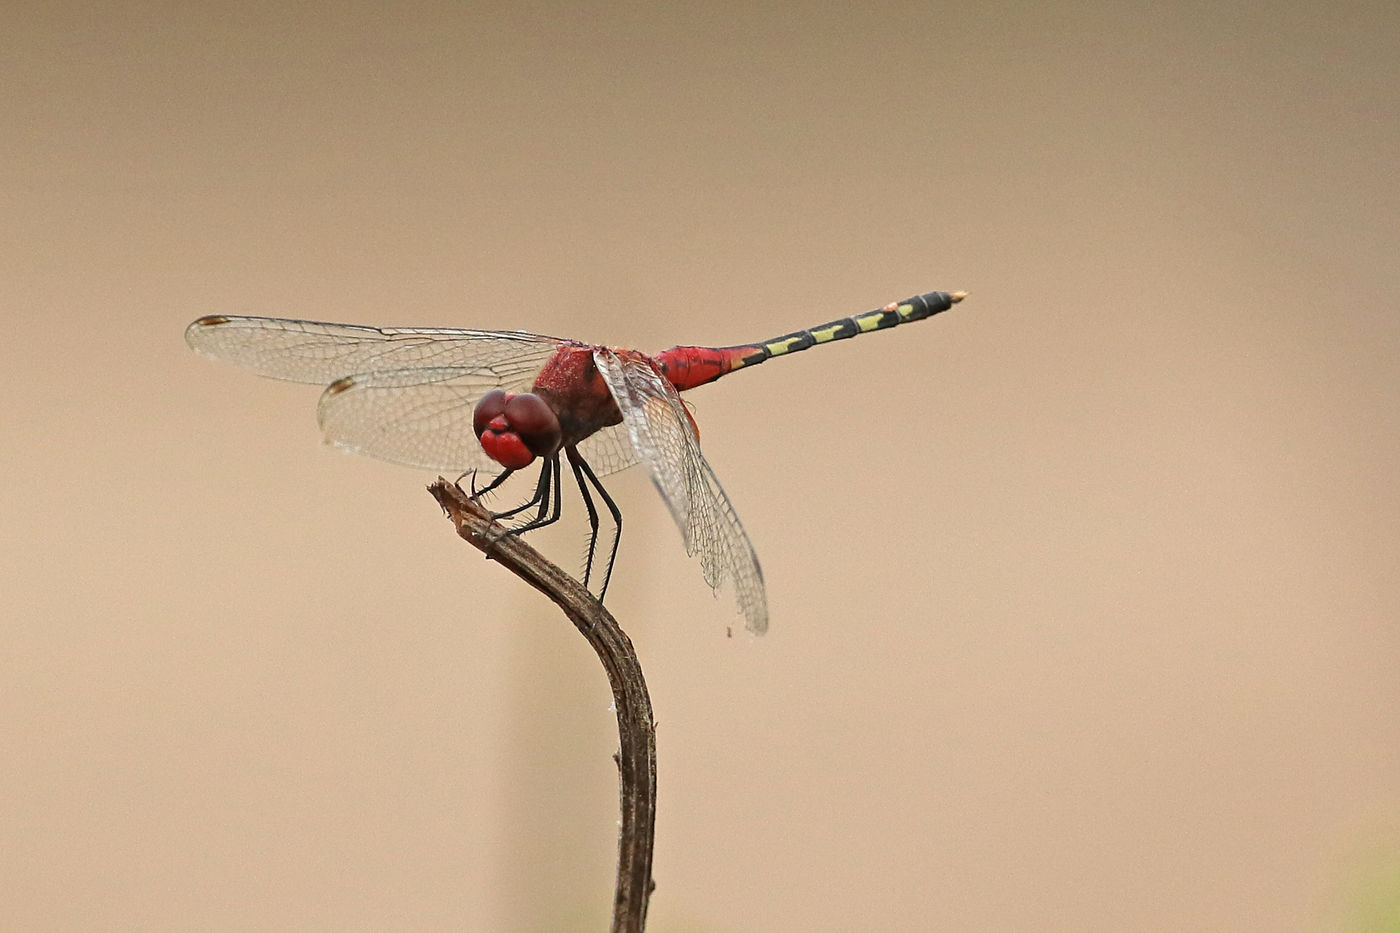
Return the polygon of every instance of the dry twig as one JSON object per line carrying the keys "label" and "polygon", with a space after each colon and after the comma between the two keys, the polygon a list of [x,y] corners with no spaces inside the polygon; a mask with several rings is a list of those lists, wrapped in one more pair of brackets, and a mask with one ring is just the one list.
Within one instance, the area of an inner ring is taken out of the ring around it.
{"label": "dry twig", "polygon": [[612,925],[612,933],[643,933],[648,900],[652,889],[651,869],[653,854],[656,790],[655,732],[651,705],[643,676],[631,641],[606,609],[576,580],[491,519],[490,513],[473,501],[455,485],[441,478],[428,488],[454,524],[460,536],[553,600],[587,639],[606,670],[614,698],[619,732],[619,752],[615,757],[619,770],[621,818],[619,840],[619,857]]}

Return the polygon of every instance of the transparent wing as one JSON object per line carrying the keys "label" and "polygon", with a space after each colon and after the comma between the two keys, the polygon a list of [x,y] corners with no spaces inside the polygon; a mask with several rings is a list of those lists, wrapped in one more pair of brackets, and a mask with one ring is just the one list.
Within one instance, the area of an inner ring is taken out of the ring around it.
{"label": "transparent wing", "polygon": [[639,463],[639,456],[632,442],[628,427],[625,421],[623,423],[606,427],[596,432],[578,444],[578,449],[597,475],[601,476],[615,473]]}
{"label": "transparent wing", "polygon": [[186,342],[198,353],[243,365],[266,377],[324,385],[346,376],[372,372],[446,368],[483,369],[506,361],[524,358],[543,360],[565,340],[525,332],[416,328],[382,328],[263,317],[211,316],[195,320],[185,331]]}
{"label": "transparent wing", "polygon": [[487,456],[474,435],[472,420],[476,403],[486,392],[499,388],[511,393],[528,391],[550,351],[482,367],[440,367],[365,373],[340,379],[326,388],[318,405],[318,422],[327,441],[347,450],[414,467],[459,472],[474,470],[493,476],[503,468]]}
{"label": "transparent wing", "polygon": [[652,479],[680,529],[688,555],[699,555],[706,581],[716,590],[731,583],[748,630],[762,635],[768,623],[765,589],[757,557],[731,503],[702,454],[691,420],[673,386],[656,371],[648,358],[621,354],[604,347],[594,350],[594,360],[619,407],[635,455],[650,468]]}
{"label": "transparent wing", "polygon": [[266,377],[328,385],[320,400],[317,419],[328,441],[346,449],[411,466],[431,469],[499,473],[502,468],[483,454],[471,426],[476,402],[487,392],[499,388],[509,392],[528,391],[542,366],[564,341],[530,333],[418,328],[394,329],[259,317],[214,316],[198,319],[186,329],[186,340],[197,352],[245,366]]}

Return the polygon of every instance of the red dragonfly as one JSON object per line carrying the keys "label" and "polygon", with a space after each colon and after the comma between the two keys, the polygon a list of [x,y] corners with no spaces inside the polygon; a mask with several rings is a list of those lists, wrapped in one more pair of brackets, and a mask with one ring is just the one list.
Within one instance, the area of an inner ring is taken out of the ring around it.
{"label": "red dragonfly", "polygon": [[774,357],[928,317],[952,307],[966,292],[933,292],[759,343],[719,348],[677,346],[654,355],[518,331],[374,327],[271,318],[215,315],[196,319],[186,330],[186,342],[199,353],[238,363],[271,378],[326,385],[318,406],[318,421],[327,441],[343,448],[411,466],[496,477],[473,496],[488,492],[538,459],[543,463],[533,496],[521,506],[494,514],[516,522],[509,532],[517,534],[550,524],[560,516],[561,455],[568,461],[588,512],[591,533],[583,581],[588,586],[598,555],[599,515],[590,486],[611,515],[614,528],[599,597],[605,595],[620,539],[622,514],[597,478],[643,461],[679,528],[688,554],[699,555],[706,581],[715,589],[731,583],[748,630],[761,635],[769,625],[765,591],[757,556],[732,506],[700,448],[696,426],[678,393]]}

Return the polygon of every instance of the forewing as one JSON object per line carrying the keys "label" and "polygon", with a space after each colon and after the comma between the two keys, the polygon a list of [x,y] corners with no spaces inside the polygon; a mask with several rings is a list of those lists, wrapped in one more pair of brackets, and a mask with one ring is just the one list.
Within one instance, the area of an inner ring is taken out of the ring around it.
{"label": "forewing", "polygon": [[594,351],[595,362],[620,409],[635,453],[648,466],[654,483],[680,529],[688,555],[699,555],[706,581],[716,590],[731,583],[748,630],[761,635],[768,627],[766,596],[758,559],[731,503],[702,454],[694,429],[676,390],[645,358],[625,356],[604,347]]}
{"label": "forewing", "polygon": [[476,470],[493,476],[503,468],[486,456],[474,434],[472,422],[476,403],[486,392],[499,388],[511,394],[529,390],[550,349],[541,356],[518,358],[489,367],[440,367],[365,373],[340,379],[325,388],[318,407],[318,420],[327,441],[348,450],[415,467],[456,472]]}
{"label": "forewing", "polygon": [[326,385],[318,410],[318,420],[328,441],[344,448],[402,464],[433,469],[498,473],[501,467],[484,455],[471,428],[475,404],[488,390],[528,391],[541,367],[563,341],[536,334],[455,329],[404,328],[396,329],[260,317],[212,316],[195,321],[186,329],[186,341],[199,353],[236,363],[271,378]]}
{"label": "forewing", "polygon": [[273,318],[234,316],[208,316],[195,321],[186,329],[186,341],[196,352],[242,365],[271,378],[325,385],[343,377],[362,373],[424,369],[486,369],[511,360],[529,358],[542,362],[563,340],[525,332],[418,328],[385,328]]}

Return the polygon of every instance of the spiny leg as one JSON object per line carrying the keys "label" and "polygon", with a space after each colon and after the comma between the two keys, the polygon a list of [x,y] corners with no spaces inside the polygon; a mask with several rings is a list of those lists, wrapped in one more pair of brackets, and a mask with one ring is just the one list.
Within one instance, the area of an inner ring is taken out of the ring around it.
{"label": "spiny leg", "polygon": [[566,452],[588,514],[588,518],[591,530],[587,548],[587,552],[582,582],[587,590],[595,558],[599,529],[598,513],[586,484],[579,462],[581,458],[574,448],[569,448]]}
{"label": "spiny leg", "polygon": [[[622,517],[619,509],[586,461],[572,447],[566,450],[582,490],[584,484],[579,472],[590,482],[599,494],[613,519],[616,528],[605,571],[603,584],[598,596],[600,603],[603,601],[610,579],[620,542],[622,523]],[[593,526],[593,540],[590,544],[590,566],[593,558],[593,545],[596,541],[597,527],[596,522]],[[589,503],[590,515],[593,511],[592,505],[586,490],[584,494],[585,501]]]}
{"label": "spiny leg", "polygon": [[[542,508],[548,500],[550,485],[550,463],[546,461],[541,464],[541,472],[537,481],[536,489],[530,498],[520,505],[511,509],[493,513],[493,519],[497,520],[510,517],[537,506]],[[491,487],[487,487],[483,492],[487,491]]]}
{"label": "spiny leg", "polygon": [[[508,518],[538,505],[539,511],[536,517],[520,526],[505,529],[498,535],[492,538],[493,543],[508,535],[517,535],[550,522],[542,521],[550,501],[549,494],[552,477],[555,490],[555,512],[558,512],[559,466],[557,457],[542,463],[540,475],[534,493],[531,498],[521,505],[505,511],[492,513],[492,520],[498,522],[504,518]],[[498,485],[499,480],[491,485]],[[558,518],[557,513],[552,520]]]}
{"label": "spiny leg", "polygon": [[[478,490],[475,485],[476,479],[476,470],[470,471],[472,478],[471,486],[472,492],[470,498],[474,501],[478,499],[485,494],[494,490],[506,481],[516,470],[507,467],[502,473],[486,486]],[[460,483],[460,476],[458,482]]]}
{"label": "spiny leg", "polygon": [[[539,510],[535,518],[518,527],[511,529],[510,533],[516,535],[548,525],[558,520],[562,514],[561,499],[562,473],[557,453],[542,467],[541,480],[536,494],[539,501]],[[552,503],[549,495],[551,486],[553,490]]]}

